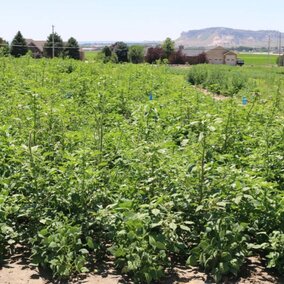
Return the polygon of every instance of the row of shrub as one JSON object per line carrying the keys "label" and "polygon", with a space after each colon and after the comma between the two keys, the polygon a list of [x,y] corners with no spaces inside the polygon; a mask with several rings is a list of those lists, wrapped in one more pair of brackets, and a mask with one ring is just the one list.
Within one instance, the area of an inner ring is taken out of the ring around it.
{"label": "row of shrub", "polygon": [[193,85],[199,85],[214,93],[226,95],[231,96],[238,93],[243,89],[247,87],[248,80],[246,76],[242,74],[239,70],[236,70],[226,66],[218,66],[221,68],[208,68],[209,66],[200,65],[192,67],[189,71],[187,78],[189,83]]}

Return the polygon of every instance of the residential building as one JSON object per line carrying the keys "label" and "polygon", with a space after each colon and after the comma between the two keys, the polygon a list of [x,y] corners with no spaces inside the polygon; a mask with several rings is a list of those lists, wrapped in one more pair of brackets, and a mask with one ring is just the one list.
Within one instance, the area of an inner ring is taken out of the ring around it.
{"label": "residential building", "polygon": [[206,54],[206,58],[208,63],[211,64],[217,64],[236,65],[237,63],[237,53],[234,52],[226,49],[220,46],[218,46],[214,48],[207,51]]}

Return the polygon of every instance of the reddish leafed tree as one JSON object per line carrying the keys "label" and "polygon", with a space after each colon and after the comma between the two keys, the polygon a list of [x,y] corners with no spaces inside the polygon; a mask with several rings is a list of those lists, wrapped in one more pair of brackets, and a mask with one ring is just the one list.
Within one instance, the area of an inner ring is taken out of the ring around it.
{"label": "reddish leafed tree", "polygon": [[172,64],[185,64],[186,62],[187,57],[183,54],[182,50],[179,49],[178,51],[172,52],[170,56],[169,57],[169,63]]}
{"label": "reddish leafed tree", "polygon": [[163,48],[159,47],[152,47],[148,48],[145,58],[145,60],[146,62],[151,64],[156,62],[157,60],[165,58],[164,52]]}

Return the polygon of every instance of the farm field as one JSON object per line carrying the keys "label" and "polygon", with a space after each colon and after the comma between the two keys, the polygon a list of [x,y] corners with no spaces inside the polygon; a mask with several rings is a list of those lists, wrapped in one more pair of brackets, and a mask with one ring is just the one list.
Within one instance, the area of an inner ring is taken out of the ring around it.
{"label": "farm field", "polygon": [[257,54],[243,53],[239,53],[238,57],[244,60],[246,66],[247,65],[254,65],[259,66],[264,65],[276,65],[276,60],[277,62],[278,55],[272,54]]}
{"label": "farm field", "polygon": [[[58,59],[48,60],[25,58],[0,58],[0,162],[0,258],[13,257],[19,247],[24,251],[28,262],[48,271],[57,279],[65,279],[96,270],[111,259],[117,272],[135,283],[165,282],[169,270],[176,265],[200,267],[214,282],[233,281],[241,274],[249,257],[261,258],[265,267],[277,277],[284,272],[284,133],[283,68],[260,67],[195,66],[189,69],[181,69],[164,66],[89,63]],[[201,91],[194,85],[225,97],[221,100],[217,100]],[[248,104],[242,104],[244,95]]]}
{"label": "farm field", "polygon": [[97,60],[97,58],[99,55],[100,51],[96,51],[88,50],[89,51],[84,51],[85,56],[85,60],[92,61]]}

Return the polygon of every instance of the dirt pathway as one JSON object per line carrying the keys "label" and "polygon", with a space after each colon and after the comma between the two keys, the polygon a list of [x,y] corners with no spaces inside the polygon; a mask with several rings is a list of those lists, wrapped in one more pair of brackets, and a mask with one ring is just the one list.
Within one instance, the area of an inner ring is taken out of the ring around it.
{"label": "dirt pathway", "polygon": [[[52,280],[49,274],[39,271],[38,269],[31,266],[27,263],[26,259],[17,257],[4,263],[4,264],[0,269],[0,284],[37,284],[60,283]],[[251,284],[261,284],[284,283],[284,279],[273,275],[272,272],[265,269],[260,259],[255,257],[250,257],[244,269],[241,274],[241,277],[235,280],[231,279],[227,279],[222,283]],[[159,283],[166,284],[172,284],[185,283],[196,284],[215,283],[209,276],[195,268],[176,267],[170,277],[167,277]],[[83,275],[81,279],[75,279],[70,282],[62,282],[63,283],[106,284],[130,283],[121,276],[114,273],[116,272],[112,268],[101,275],[91,273],[87,275]]]}
{"label": "dirt pathway", "polygon": [[206,95],[211,97],[216,100],[226,100],[230,98],[228,96],[220,95],[216,94],[211,92],[206,89],[196,86],[191,86],[200,92]]}

